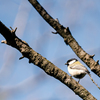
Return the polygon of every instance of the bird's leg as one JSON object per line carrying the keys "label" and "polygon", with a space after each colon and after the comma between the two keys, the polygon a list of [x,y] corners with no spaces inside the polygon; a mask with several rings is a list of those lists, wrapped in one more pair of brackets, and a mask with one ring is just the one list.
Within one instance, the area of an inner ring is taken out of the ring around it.
{"label": "bird's leg", "polygon": [[79,78],[78,82],[78,84],[80,80]]}

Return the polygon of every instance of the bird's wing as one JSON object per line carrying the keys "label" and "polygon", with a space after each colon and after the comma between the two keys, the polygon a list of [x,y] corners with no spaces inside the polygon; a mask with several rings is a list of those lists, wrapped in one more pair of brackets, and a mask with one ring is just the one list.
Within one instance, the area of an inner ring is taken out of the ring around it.
{"label": "bird's wing", "polygon": [[89,72],[86,67],[85,67],[82,65],[73,65],[75,66],[70,66],[71,69],[83,70],[89,73]]}

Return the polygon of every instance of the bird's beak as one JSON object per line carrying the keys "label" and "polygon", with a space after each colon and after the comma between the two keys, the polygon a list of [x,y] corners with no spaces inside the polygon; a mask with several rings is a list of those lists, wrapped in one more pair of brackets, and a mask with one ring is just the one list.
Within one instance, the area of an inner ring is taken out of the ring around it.
{"label": "bird's beak", "polygon": [[67,63],[64,64],[67,65]]}

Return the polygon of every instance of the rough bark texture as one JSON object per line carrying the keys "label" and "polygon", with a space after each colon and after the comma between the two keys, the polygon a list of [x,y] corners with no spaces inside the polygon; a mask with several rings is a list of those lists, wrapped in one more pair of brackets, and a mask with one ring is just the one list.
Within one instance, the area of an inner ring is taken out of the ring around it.
{"label": "rough bark texture", "polygon": [[54,28],[61,37],[63,37],[66,44],[69,45],[76,54],[83,62],[87,64],[87,65],[91,70],[92,71],[97,75],[100,77],[100,66],[97,60],[97,62],[95,62],[93,58],[94,56],[95,55],[90,55],[84,51],[81,47],[73,37],[71,34],[71,33],[69,29],[70,28],[67,28],[63,27],[60,23],[52,18],[46,11],[38,2],[37,0],[28,0],[38,12],[44,19],[48,24]]}
{"label": "rough bark texture", "polygon": [[3,41],[1,42],[9,45],[15,48],[21,52],[23,56],[19,59],[21,59],[25,57],[29,59],[29,63],[32,63],[36,65],[45,71],[48,75],[52,76],[60,81],[67,86],[72,90],[80,97],[85,100],[95,100],[97,99],[90,94],[92,93],[90,93],[83,87],[77,82],[73,79],[66,73],[57,67],[52,63],[45,58],[40,55],[40,54],[36,52],[24,41],[23,41],[16,36],[15,34],[16,28],[15,30],[11,30],[11,32],[0,20],[0,32],[4,37],[6,40],[7,41]]}

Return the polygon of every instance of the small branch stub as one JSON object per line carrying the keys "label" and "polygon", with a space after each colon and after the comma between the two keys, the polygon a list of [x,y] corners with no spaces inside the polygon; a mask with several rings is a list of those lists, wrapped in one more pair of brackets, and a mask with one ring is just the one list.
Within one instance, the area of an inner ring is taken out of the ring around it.
{"label": "small branch stub", "polygon": [[97,60],[96,63],[96,65],[99,65],[99,60]]}
{"label": "small branch stub", "polygon": [[10,43],[5,40],[3,40],[0,42],[8,45],[10,45]]}
{"label": "small branch stub", "polygon": [[89,56],[91,57],[89,58],[92,58],[96,55],[94,54]]}
{"label": "small branch stub", "polygon": [[6,40],[2,40],[1,43],[7,44],[7,41]]}
{"label": "small branch stub", "polygon": [[57,34],[59,32],[52,32],[53,34]]}
{"label": "small branch stub", "polygon": [[68,34],[71,34],[69,27],[67,27],[66,30],[67,30],[66,33],[68,32]]}
{"label": "small branch stub", "polygon": [[59,21],[57,17],[55,20],[56,21],[59,23]]}
{"label": "small branch stub", "polygon": [[10,26],[11,30],[11,33],[14,33],[14,35],[17,29],[17,28],[16,26],[15,30],[11,27]]}
{"label": "small branch stub", "polygon": [[20,60],[24,58],[25,57],[23,56],[18,59]]}

